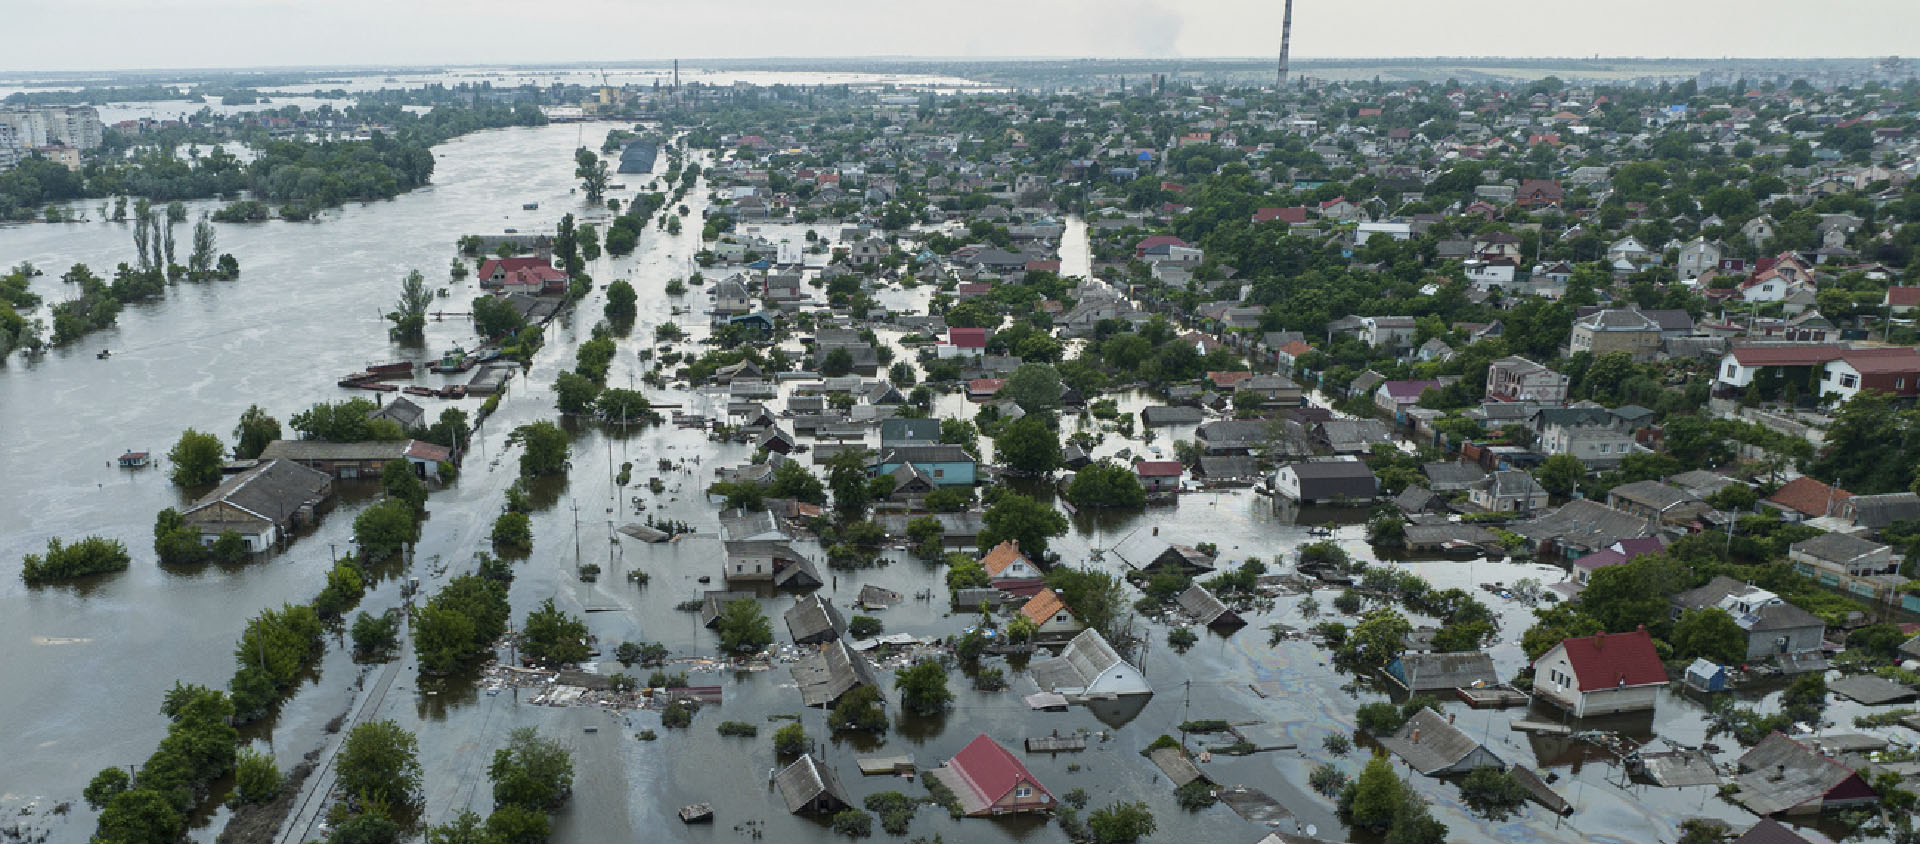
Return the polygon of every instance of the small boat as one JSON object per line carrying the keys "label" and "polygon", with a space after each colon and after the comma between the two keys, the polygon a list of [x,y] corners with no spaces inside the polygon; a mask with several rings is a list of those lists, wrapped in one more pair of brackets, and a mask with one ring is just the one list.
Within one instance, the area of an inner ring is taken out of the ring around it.
{"label": "small boat", "polygon": [[1323,537],[1331,536],[1334,532],[1331,528],[1324,525],[1316,525],[1309,528],[1308,532],[1310,536]]}
{"label": "small boat", "polygon": [[522,209],[529,211],[538,210],[539,206],[537,202],[531,202],[522,204]]}
{"label": "small boat", "polygon": [[1440,543],[1440,549],[1445,555],[1464,558],[1481,555],[1482,551],[1479,545],[1465,540],[1451,539]]}
{"label": "small boat", "polygon": [[104,349],[97,353],[96,358],[99,359],[108,359],[111,354],[109,350]]}
{"label": "small boat", "polygon": [[679,811],[679,816],[683,823],[709,823],[713,822],[714,811],[710,803],[698,803],[682,807]]}

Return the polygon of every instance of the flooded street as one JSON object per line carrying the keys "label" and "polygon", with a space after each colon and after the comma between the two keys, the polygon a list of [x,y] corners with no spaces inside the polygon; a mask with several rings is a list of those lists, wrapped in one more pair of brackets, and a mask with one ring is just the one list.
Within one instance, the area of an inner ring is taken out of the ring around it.
{"label": "flooded street", "polygon": [[[549,229],[562,212],[593,216],[570,192],[575,144],[597,145],[605,124],[480,132],[440,147],[434,185],[387,202],[345,208],[317,224],[220,225],[220,248],[241,260],[239,281],[176,285],[163,301],[127,308],[118,326],[31,364],[16,359],[0,371],[0,463],[14,480],[0,505],[0,560],[16,561],[53,537],[114,536],[134,553],[132,570],[83,587],[24,588],[15,577],[0,578],[0,638],[10,679],[0,685],[1,796],[71,801],[100,767],[141,763],[163,733],[160,696],[176,681],[223,687],[233,671],[232,648],[246,620],[262,608],[311,599],[366,496],[350,488],[317,528],[284,551],[243,567],[164,571],[152,562],[153,513],[186,502],[161,470],[121,471],[111,459],[127,448],[165,452],[186,426],[229,436],[239,413],[257,403],[284,422],[311,404],[363,395],[334,386],[341,374],[400,356],[420,361],[475,337],[465,318],[429,323],[422,348],[397,349],[382,317],[410,267],[441,284],[459,234]],[[834,840],[822,821],[789,815],[770,788],[772,716],[797,715],[816,741],[827,736],[822,712],[802,710],[785,663],[763,672],[694,674],[693,684],[723,684],[725,703],[680,731],[660,727],[658,713],[533,706],[526,691],[483,694],[466,678],[421,684],[408,648],[389,682],[332,647],[317,674],[274,720],[271,748],[284,770],[327,741],[325,725],[366,694],[361,717],[392,718],[419,734],[430,824],[492,805],[484,769],[511,727],[536,724],[575,749],[576,794],[556,818],[555,842],[730,841],[752,820],[770,842]],[[955,672],[953,711],[932,720],[901,716],[885,738],[827,742],[825,755],[855,798],[891,788],[920,796],[921,784],[858,776],[855,754],[910,755],[927,771],[983,732],[1016,749],[1024,737],[1086,729],[1097,734],[1085,753],[1021,757],[1055,794],[1083,787],[1099,806],[1115,800],[1147,800],[1166,838],[1251,842],[1262,831],[1221,805],[1192,815],[1174,805],[1171,784],[1137,751],[1185,719],[1260,720],[1287,733],[1300,749],[1218,758],[1204,768],[1220,784],[1259,787],[1326,838],[1344,838],[1330,803],[1305,787],[1325,735],[1351,729],[1355,706],[1376,697],[1325,666],[1328,655],[1304,640],[1268,646],[1265,624],[1309,625],[1288,596],[1229,640],[1210,635],[1185,656],[1166,650],[1163,625],[1141,621],[1151,644],[1141,666],[1157,692],[1141,714],[1112,726],[1079,706],[1066,713],[1031,713],[1019,698],[1035,689],[1023,674],[1005,692],[977,693]],[[573,467],[564,479],[535,485],[534,550],[511,589],[516,623],[546,598],[583,617],[606,653],[622,640],[664,642],[675,656],[712,656],[718,638],[674,606],[712,588],[722,560],[714,508],[701,493],[716,469],[750,457],[750,445],[708,443],[704,432],[667,426],[624,431],[573,423]],[[1618,790],[1618,770],[1507,730],[1516,713],[1454,707],[1462,724],[1507,760],[1552,769],[1578,812],[1562,823],[1535,806],[1497,826],[1467,816],[1452,785],[1414,778],[1458,840],[1642,842],[1671,839],[1679,817],[1746,817],[1704,788]],[[1339,523],[1338,542],[1368,560],[1359,510],[1306,512],[1244,491],[1182,495],[1177,505],[1138,513],[1081,515],[1054,548],[1076,566],[1100,548],[1109,571],[1145,562],[1170,544],[1217,543],[1223,567],[1253,556],[1292,564],[1299,546],[1316,540],[1297,522]],[[471,567],[515,474],[517,454],[504,441],[514,426],[554,415],[552,383],[601,314],[599,290],[547,328],[547,345],[478,433],[457,485],[434,494],[410,569],[427,594]],[[640,291],[640,317],[615,358],[608,384],[637,382],[654,327],[670,320],[703,338],[708,284],[672,298],[663,291],[698,248],[698,225],[675,238],[651,227],[634,255],[589,266],[597,285],[627,277]],[[52,301],[64,296],[57,275],[77,260],[104,272],[132,255],[127,226],[95,223],[0,228],[0,263],[30,260],[49,272],[34,289]],[[848,609],[865,583],[912,595],[931,586],[937,597],[880,612],[889,633],[944,637],[968,624],[949,615],[938,568],[892,551],[888,566],[854,572],[830,570],[822,593]],[[1505,678],[1525,664],[1517,639],[1530,622],[1529,607],[1476,590],[1480,582],[1560,579],[1557,567],[1483,562],[1400,562],[1441,587],[1469,588],[1501,616],[1501,641],[1488,649]],[[955,820],[926,807],[910,833],[954,840],[1065,841],[1060,829],[1032,820]],[[700,534],[660,546],[615,540],[614,527],[643,519],[625,501],[639,495],[653,517],[687,521]],[[1698,708],[1672,695],[1662,701],[1657,733],[1699,743]],[[655,402],[722,417],[725,392],[648,389]],[[77,802],[69,816],[49,821],[56,844],[86,841],[94,817]],[[681,826],[673,811],[691,802],[714,802],[719,814],[713,827]],[[1086,272],[1084,223],[1069,221],[1066,273]],[[361,607],[374,612],[399,604],[397,577],[371,590]],[[760,724],[758,739],[716,737],[721,719]],[[777,642],[790,641],[780,617],[792,597],[763,599]],[[444,308],[464,313],[477,283],[451,284]],[[475,411],[478,400],[417,399],[432,417],[450,403]],[[616,488],[612,470],[634,461],[634,483]],[[601,564],[598,582],[581,583],[575,565]],[[702,189],[686,200],[695,222],[706,202]],[[649,495],[644,479],[658,474],[669,489]],[[648,572],[648,586],[631,585],[630,570]],[[938,407],[957,411],[965,401],[946,395]],[[1341,765],[1356,774],[1364,759],[1356,753]],[[657,471],[663,458],[692,470]],[[219,818],[195,832],[210,841]],[[817,543],[795,546],[824,561]]]}

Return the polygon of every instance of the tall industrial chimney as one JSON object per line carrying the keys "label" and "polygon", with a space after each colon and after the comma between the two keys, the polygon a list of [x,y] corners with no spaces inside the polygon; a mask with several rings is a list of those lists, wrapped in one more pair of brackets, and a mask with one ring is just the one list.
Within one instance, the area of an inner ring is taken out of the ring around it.
{"label": "tall industrial chimney", "polygon": [[1285,0],[1285,9],[1283,19],[1282,37],[1278,63],[1278,79],[1277,92],[1286,86],[1288,75],[1290,41],[1291,16],[1293,0]]}

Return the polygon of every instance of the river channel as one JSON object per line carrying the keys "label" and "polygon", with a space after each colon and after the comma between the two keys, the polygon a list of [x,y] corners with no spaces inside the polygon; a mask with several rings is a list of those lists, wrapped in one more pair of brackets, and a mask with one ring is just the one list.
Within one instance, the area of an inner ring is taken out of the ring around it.
{"label": "river channel", "polygon": [[[140,763],[164,732],[159,699],[176,680],[221,687],[233,672],[231,649],[246,620],[263,608],[312,598],[332,550],[345,549],[363,495],[350,488],[318,527],[287,550],[242,567],[163,571],[152,561],[152,514],[187,501],[158,470],[119,470],[111,462],[125,448],[164,452],[186,426],[228,435],[241,411],[255,403],[282,419],[318,401],[350,397],[334,381],[372,361],[425,358],[473,336],[464,318],[431,322],[422,348],[396,348],[381,317],[410,267],[443,284],[454,238],[465,233],[547,229],[565,211],[594,216],[573,194],[571,150],[608,127],[595,124],[481,132],[440,146],[434,184],[392,200],[330,212],[322,222],[220,226],[221,249],[240,258],[240,280],[174,287],[163,301],[127,308],[116,327],[32,363],[16,358],[0,370],[0,462],[9,481],[0,506],[0,640],[7,677],[0,685],[0,808],[28,806],[56,844],[85,841],[94,821],[77,794],[100,767]],[[692,682],[724,685],[725,703],[684,730],[661,729],[657,714],[534,706],[510,690],[487,696],[469,682],[419,683],[409,649],[389,683],[332,647],[318,673],[273,721],[271,750],[286,769],[329,740],[323,725],[350,709],[397,721],[420,734],[428,822],[491,806],[484,768],[512,726],[537,725],[576,749],[577,794],[555,820],[558,843],[736,840],[757,829],[771,842],[835,840],[821,821],[788,815],[769,787],[771,716],[797,714],[816,739],[826,735],[821,712],[803,712],[786,671],[696,674]],[[1158,692],[1139,715],[1109,725],[1079,707],[1066,714],[1030,713],[1019,699],[1034,687],[1021,675],[1008,692],[976,693],[955,673],[956,708],[939,719],[901,717],[884,740],[827,742],[823,752],[856,798],[889,788],[922,795],[919,784],[858,776],[854,754],[911,754],[926,771],[984,731],[1017,751],[1022,737],[1087,728],[1097,734],[1087,753],[1022,758],[1056,794],[1083,787],[1097,806],[1119,799],[1148,801],[1165,835],[1252,842],[1263,830],[1220,806],[1192,815],[1174,806],[1170,784],[1137,750],[1188,717],[1268,722],[1288,732],[1301,749],[1218,760],[1207,771],[1222,784],[1259,787],[1327,838],[1345,837],[1329,804],[1304,786],[1325,734],[1350,728],[1361,695],[1306,641],[1267,645],[1266,623],[1308,624],[1288,597],[1233,638],[1209,636],[1184,657],[1165,650],[1163,626],[1144,621],[1153,642],[1142,667]],[[749,447],[709,443],[701,431],[661,427],[618,432],[577,425],[569,476],[537,488],[536,546],[511,589],[516,621],[546,598],[584,617],[605,649],[623,640],[664,642],[677,655],[712,655],[716,638],[674,605],[698,595],[721,562],[714,509],[701,494],[715,467],[741,462]],[[1507,731],[1506,715],[1457,708],[1462,726],[1487,739],[1504,759],[1553,767],[1579,812],[1562,823],[1535,807],[1499,826],[1470,819],[1450,785],[1418,781],[1458,840],[1667,841],[1681,816],[1748,817],[1702,789],[1624,791],[1607,783],[1618,771]],[[514,473],[516,454],[504,441],[512,426],[554,415],[551,385],[600,314],[600,291],[547,329],[548,344],[480,431],[457,485],[434,494],[409,573],[429,592],[471,566]],[[1170,543],[1216,542],[1226,560],[1291,558],[1311,538],[1299,521],[1337,522],[1336,539],[1366,557],[1355,512],[1298,512],[1244,491],[1185,495],[1176,506],[1120,516],[1076,516],[1074,532],[1055,543],[1065,559],[1115,569],[1150,558]],[[650,229],[635,255],[590,266],[597,283],[628,277],[640,290],[640,318],[615,360],[609,384],[637,379],[655,325],[672,320],[703,337],[706,288],[669,298],[665,282],[687,273],[699,226],[676,238]],[[29,260],[49,271],[34,288],[52,301],[63,297],[58,272],[78,260],[103,270],[132,255],[127,226],[98,223],[0,227],[0,263]],[[24,588],[10,568],[53,536],[121,538],[136,558],[131,570],[80,587]],[[1065,841],[1058,827],[1031,821],[953,820],[924,808],[911,833],[956,841]],[[940,569],[900,556],[884,568],[832,573],[824,592],[845,608],[867,582],[911,595],[938,582]],[[1534,563],[1406,563],[1442,587],[1533,577],[1557,581],[1560,570]],[[612,526],[640,520],[625,501],[638,493],[655,516],[684,520],[704,534],[661,546],[612,541]],[[880,614],[890,632],[944,637],[967,625],[943,604],[909,601]],[[1523,605],[1488,595],[1504,629],[1492,652],[1504,677],[1524,665],[1517,641],[1529,618]],[[1697,706],[1664,699],[1657,732],[1698,744]],[[721,414],[725,394],[675,389],[648,393],[693,413]],[[613,485],[610,469],[625,461],[670,487],[659,495]],[[692,801],[716,804],[717,824],[685,828],[672,813]],[[719,739],[712,728],[721,719],[762,724],[759,739]],[[397,578],[369,592],[364,609],[398,605]],[[476,287],[448,282],[447,311],[464,311]],[[787,596],[762,601],[782,642]],[[598,583],[577,580],[577,561],[603,565]],[[1086,263],[1084,242],[1067,246],[1069,265]],[[194,835],[210,841],[222,818],[214,815]],[[699,190],[687,201],[695,221],[706,202]],[[652,582],[636,588],[623,575],[646,570]],[[661,739],[637,742],[633,733],[651,727]],[[450,403],[421,398],[431,416]],[[306,825],[284,840],[319,837]],[[657,472],[661,458],[689,468]]]}

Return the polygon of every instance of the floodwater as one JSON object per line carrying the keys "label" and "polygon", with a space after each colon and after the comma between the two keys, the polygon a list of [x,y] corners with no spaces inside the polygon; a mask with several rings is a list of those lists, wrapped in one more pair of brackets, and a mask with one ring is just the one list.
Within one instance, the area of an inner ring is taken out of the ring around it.
{"label": "floodwater", "polygon": [[[222,686],[232,673],[231,649],[247,618],[266,607],[311,598],[363,499],[350,494],[292,548],[241,568],[162,571],[149,552],[153,512],[185,501],[158,470],[122,471],[110,463],[123,448],[164,452],[188,425],[227,436],[241,411],[255,403],[284,420],[311,403],[353,396],[333,384],[342,373],[401,356],[418,360],[474,338],[463,319],[431,322],[423,348],[396,348],[381,317],[409,267],[442,281],[458,234],[548,227],[563,211],[587,212],[572,194],[571,152],[587,128],[555,126],[482,132],[441,146],[434,185],[390,201],[346,208],[315,224],[220,225],[221,247],[242,261],[239,281],[176,286],[164,301],[127,308],[116,327],[30,364],[17,358],[0,370],[0,458],[11,480],[0,510],[0,560],[15,561],[53,538],[99,533],[124,540],[136,558],[132,570],[81,586],[32,589],[0,576],[0,633],[9,681],[0,684],[0,799],[62,842],[84,842],[94,821],[77,794],[98,768],[140,763],[163,734],[159,698],[176,681]],[[511,727],[537,725],[576,749],[576,796],[556,818],[556,842],[713,841],[759,829],[771,841],[832,841],[822,821],[788,815],[770,789],[772,716],[797,715],[816,739],[826,738],[822,713],[803,711],[783,664],[763,673],[695,673],[695,684],[723,684],[726,702],[684,730],[661,729],[657,714],[535,707],[513,691],[483,696],[469,681],[420,682],[409,652],[394,670],[356,668],[337,646],[272,724],[270,748],[285,769],[329,741],[323,725],[340,714],[394,719],[418,733],[427,777],[426,820],[491,807],[485,767]],[[1086,729],[1097,734],[1086,753],[1022,758],[1056,794],[1083,787],[1099,804],[1144,799],[1168,832],[1220,840],[1255,840],[1263,831],[1222,806],[1187,815],[1173,803],[1171,786],[1137,751],[1189,717],[1282,725],[1301,749],[1213,761],[1205,768],[1220,784],[1259,787],[1326,838],[1344,837],[1329,803],[1304,786],[1326,734],[1351,730],[1354,707],[1377,696],[1325,667],[1325,655],[1304,641],[1268,646],[1265,624],[1305,625],[1291,597],[1231,638],[1208,635],[1185,656],[1167,651],[1161,623],[1140,621],[1151,642],[1141,666],[1158,692],[1132,719],[1107,724],[1085,710],[1030,714],[1019,699],[1034,687],[1021,675],[1006,692],[976,693],[954,673],[955,709],[933,720],[900,716],[885,738],[828,741],[822,749],[856,799],[886,789],[922,794],[919,784],[858,776],[856,754],[910,754],[928,770],[982,732],[1017,750],[1023,737]],[[623,431],[576,424],[569,476],[537,487],[536,546],[511,590],[516,619],[547,598],[584,617],[605,651],[622,640],[664,642],[677,657],[714,654],[717,638],[673,605],[699,595],[721,564],[714,509],[701,494],[716,468],[746,460],[750,446],[709,443],[700,431],[661,427]],[[1450,785],[1416,778],[1458,840],[1669,841],[1679,818],[1693,815],[1747,818],[1706,789],[1621,791],[1616,770],[1506,730],[1514,714],[1453,709],[1505,759],[1553,768],[1578,812],[1563,823],[1534,808],[1499,826],[1469,819]],[[1173,544],[1217,543],[1225,560],[1293,561],[1298,546],[1314,540],[1298,522],[1339,523],[1337,541],[1367,557],[1355,511],[1303,513],[1241,490],[1181,496],[1178,505],[1131,514],[1083,514],[1056,547],[1066,560],[1119,571]],[[548,344],[480,431],[456,486],[435,494],[408,575],[421,577],[426,594],[471,566],[514,475],[516,454],[504,440],[513,426],[553,415],[552,383],[600,315],[599,291],[547,329]],[[654,327],[670,319],[702,338],[707,285],[670,298],[664,284],[687,271],[699,227],[675,238],[650,229],[636,254],[589,268],[598,283],[628,277],[640,290],[640,317],[613,364],[610,385],[638,379]],[[47,268],[35,289],[60,299],[59,269],[80,260],[102,269],[130,256],[128,227],[97,223],[0,228],[0,257]],[[883,568],[832,572],[825,592],[847,609],[863,584],[943,594],[939,568],[896,554]],[[1026,820],[954,820],[923,809],[911,833],[962,841],[1064,841],[1057,827]],[[1443,587],[1560,576],[1547,565],[1477,562],[1403,563]],[[614,526],[638,520],[631,497],[706,534],[659,546],[615,540]],[[880,614],[890,632],[945,637],[972,621],[911,599]],[[1519,668],[1527,607],[1487,595],[1504,623],[1501,642],[1489,648],[1504,676]],[[1657,733],[1699,742],[1697,706],[1664,698]],[[725,394],[669,388],[649,395],[708,416],[724,412]],[[672,813],[693,801],[717,805],[713,827],[682,827]],[[397,579],[386,579],[362,603],[371,612],[399,604]],[[720,719],[761,724],[759,739],[716,737]],[[446,309],[464,312],[475,284],[451,284]],[[787,596],[762,601],[782,642]],[[621,462],[634,461],[634,484],[617,490],[611,476]],[[574,568],[588,561],[604,567],[597,583],[579,582]],[[451,403],[473,410],[479,402],[418,399],[432,415]],[[669,490],[648,494],[644,479],[659,475]],[[305,820],[285,840],[320,834]],[[632,569],[651,575],[643,588],[626,580]],[[219,815],[195,834],[210,841]],[[687,199],[696,220],[706,199]],[[1339,763],[1357,774],[1360,756]]]}

